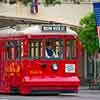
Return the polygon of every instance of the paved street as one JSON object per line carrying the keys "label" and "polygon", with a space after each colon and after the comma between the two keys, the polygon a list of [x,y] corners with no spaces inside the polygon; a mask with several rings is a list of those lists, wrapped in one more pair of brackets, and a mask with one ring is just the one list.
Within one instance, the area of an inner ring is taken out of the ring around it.
{"label": "paved street", "polygon": [[16,99],[21,100],[87,100],[85,99],[92,100],[100,100],[100,90],[94,90],[80,89],[79,93],[75,95],[76,94],[72,94],[71,96],[71,94],[56,96],[23,96],[15,95],[17,96],[11,95],[0,95],[0,100],[18,100]]}

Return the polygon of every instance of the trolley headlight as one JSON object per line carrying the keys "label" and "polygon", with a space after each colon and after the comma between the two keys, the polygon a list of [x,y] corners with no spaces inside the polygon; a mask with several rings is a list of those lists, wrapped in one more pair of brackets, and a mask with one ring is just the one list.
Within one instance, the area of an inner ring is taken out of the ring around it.
{"label": "trolley headlight", "polygon": [[54,71],[58,70],[58,65],[56,64],[52,64],[52,68]]}
{"label": "trolley headlight", "polygon": [[75,71],[75,64],[65,64],[65,72],[68,73],[74,73]]}

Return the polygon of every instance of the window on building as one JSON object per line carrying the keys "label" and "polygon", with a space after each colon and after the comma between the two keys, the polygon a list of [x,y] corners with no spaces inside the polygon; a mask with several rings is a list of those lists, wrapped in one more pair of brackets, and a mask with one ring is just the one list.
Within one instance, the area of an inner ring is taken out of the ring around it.
{"label": "window on building", "polygon": [[6,44],[6,59],[14,59],[14,41],[7,41]]}
{"label": "window on building", "polygon": [[64,52],[63,51],[63,40],[59,39],[49,39],[45,41],[45,56],[47,59],[51,59],[49,58],[54,59],[63,59]]}
{"label": "window on building", "polygon": [[42,57],[42,40],[38,39],[34,40],[29,40],[28,45],[28,55],[30,59],[41,59]]}
{"label": "window on building", "polygon": [[67,40],[66,45],[66,58],[69,59],[74,59],[76,56],[76,40],[72,39],[74,40],[69,40],[71,39]]}
{"label": "window on building", "polygon": [[24,52],[23,41],[16,41],[16,58],[18,59],[22,59],[24,55]]}

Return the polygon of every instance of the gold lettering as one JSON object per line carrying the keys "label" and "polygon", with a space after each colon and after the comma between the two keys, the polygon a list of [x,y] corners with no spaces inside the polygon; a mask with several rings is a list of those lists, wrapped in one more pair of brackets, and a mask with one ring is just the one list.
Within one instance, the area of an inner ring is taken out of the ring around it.
{"label": "gold lettering", "polygon": [[38,74],[42,74],[42,71],[38,70],[32,70],[31,69],[30,74],[34,74],[34,75]]}

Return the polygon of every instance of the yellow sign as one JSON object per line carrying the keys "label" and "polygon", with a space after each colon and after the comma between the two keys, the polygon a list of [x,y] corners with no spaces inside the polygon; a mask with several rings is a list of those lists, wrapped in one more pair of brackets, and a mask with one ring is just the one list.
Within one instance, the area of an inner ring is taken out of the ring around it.
{"label": "yellow sign", "polygon": [[11,72],[16,73],[20,72],[20,67],[17,63],[11,62],[13,63],[9,64],[5,67],[5,71],[8,73],[13,73]]}

